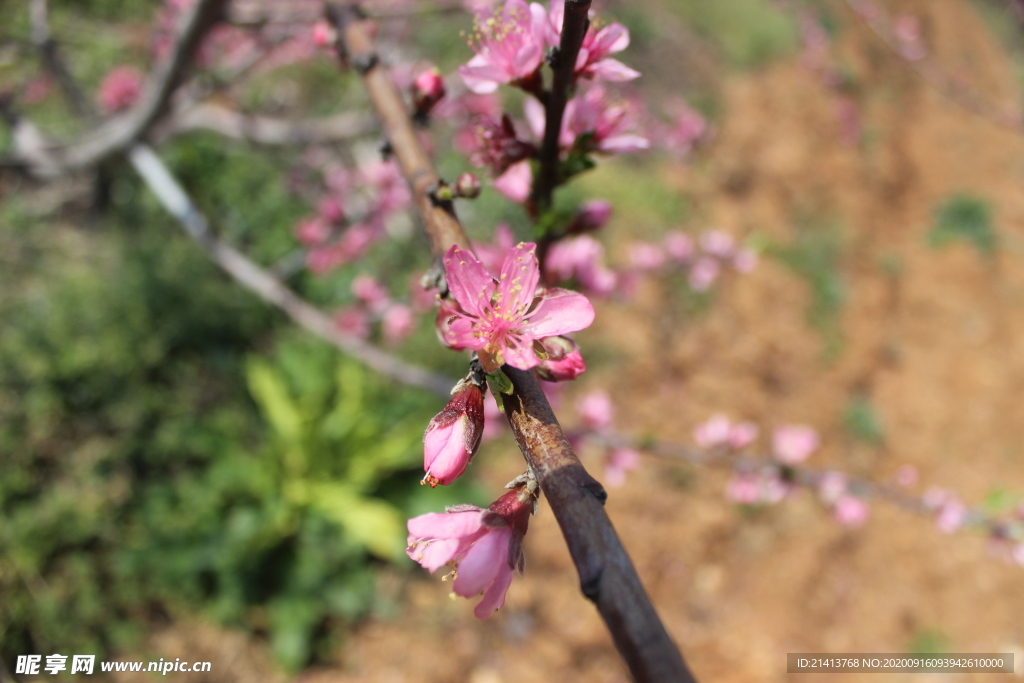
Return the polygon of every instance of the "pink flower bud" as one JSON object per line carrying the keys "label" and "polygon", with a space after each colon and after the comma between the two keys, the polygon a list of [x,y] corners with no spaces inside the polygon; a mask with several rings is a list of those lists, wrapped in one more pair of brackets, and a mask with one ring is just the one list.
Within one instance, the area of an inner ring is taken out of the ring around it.
{"label": "pink flower bud", "polygon": [[413,99],[416,118],[424,118],[430,111],[445,95],[445,88],[443,79],[440,72],[433,67],[421,73],[415,80],[413,84]]}
{"label": "pink flower bud", "polygon": [[312,39],[315,45],[319,47],[324,48],[334,45],[337,40],[337,33],[329,23],[324,20],[319,20],[314,25],[312,29]]}
{"label": "pink flower bud", "polygon": [[586,394],[577,401],[577,409],[584,422],[593,429],[601,429],[611,425],[614,414],[614,408],[609,395],[606,391],[598,389]]}
{"label": "pink flower bud", "polygon": [[778,461],[787,465],[795,465],[807,459],[813,451],[819,447],[819,437],[813,428],[801,425],[783,425],[775,430],[772,441],[772,449],[775,456]]}
{"label": "pink flower bud", "polygon": [[549,382],[556,382],[573,380],[585,371],[586,367],[578,346],[573,340],[563,336],[543,338],[540,342],[547,356],[536,368],[539,377]]}
{"label": "pink flower bud", "polygon": [[456,181],[454,188],[456,196],[471,199],[479,196],[481,189],[481,181],[475,174],[467,172],[460,175]]}
{"label": "pink flower bud", "polygon": [[478,387],[465,381],[456,387],[457,391],[444,409],[430,421],[424,435],[424,467],[426,474],[423,481],[433,488],[439,484],[448,485],[463,474],[480,443],[484,422],[483,391]]}

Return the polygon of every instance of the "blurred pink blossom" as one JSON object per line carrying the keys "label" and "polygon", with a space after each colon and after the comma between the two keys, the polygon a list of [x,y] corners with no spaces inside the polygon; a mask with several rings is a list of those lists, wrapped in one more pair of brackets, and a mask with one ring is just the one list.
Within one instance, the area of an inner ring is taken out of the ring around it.
{"label": "blurred pink blossom", "polygon": [[735,245],[735,241],[732,236],[721,230],[710,230],[701,234],[699,240],[701,248],[707,253],[726,260],[732,256]]}
{"label": "blurred pink blossom", "polygon": [[493,185],[496,190],[514,203],[524,203],[529,196],[533,181],[532,169],[529,161],[525,160],[512,165],[500,176],[494,179]]}
{"label": "blurred pink blossom", "polygon": [[330,236],[332,232],[331,227],[319,218],[306,218],[299,221],[295,228],[295,235],[297,240],[302,244],[308,247],[320,245],[324,243]]}
{"label": "blurred pink blossom", "polygon": [[760,497],[761,486],[759,477],[755,474],[751,473],[734,473],[730,478],[727,484],[725,493],[727,500],[740,505],[752,505],[757,503]]}
{"label": "blurred pink blossom", "polygon": [[664,247],[670,259],[678,263],[686,263],[692,256],[694,252],[694,247],[693,240],[686,234],[680,231],[672,231],[667,233],[664,239]]}
{"label": "blurred pink blossom", "polygon": [[139,70],[132,66],[124,65],[114,68],[106,74],[99,86],[98,97],[99,104],[102,110],[107,113],[114,113],[130,108],[137,100],[143,88],[143,76]]}
{"label": "blurred pink blossom", "polygon": [[[637,107],[632,101],[614,99],[601,86],[595,85],[570,100],[566,105],[562,137],[564,145],[568,146],[582,135],[591,135],[591,144],[596,151],[606,153],[627,153],[647,149],[650,145],[648,138],[629,132],[636,128],[638,122]],[[567,144],[564,140],[567,133],[570,140]]]}
{"label": "blurred pink blossom", "polygon": [[818,491],[819,495],[824,502],[830,504],[835,504],[846,494],[848,486],[848,479],[844,473],[833,471],[824,472],[818,482]]}
{"label": "blurred pink blossom", "polygon": [[732,259],[732,264],[736,271],[743,273],[748,273],[752,271],[756,268],[758,261],[758,256],[756,252],[747,248],[740,248],[735,253]]}
{"label": "blurred pink blossom", "polygon": [[845,526],[854,527],[862,526],[868,519],[870,513],[870,509],[866,502],[859,498],[851,495],[844,495],[836,501],[834,511],[835,517],[837,521]]}
{"label": "blurred pink blossom", "polygon": [[387,289],[377,280],[373,277],[365,274],[360,274],[353,279],[350,287],[352,294],[364,304],[372,311],[379,312],[390,303],[390,294]]}
{"label": "blurred pink blossom", "polygon": [[590,235],[583,234],[559,240],[550,246],[545,263],[545,274],[551,282],[563,282],[575,277],[584,291],[603,295],[611,292],[616,287],[617,275],[604,265],[604,247]]}
{"label": "blurred pink blossom", "polygon": [[344,211],[341,202],[335,197],[329,196],[321,199],[318,203],[318,215],[325,221],[330,224],[339,224],[344,218]]}
{"label": "blurred pink blossom", "polygon": [[340,331],[353,336],[364,339],[368,337],[370,332],[370,327],[369,316],[362,308],[350,307],[341,310],[336,313],[334,317],[334,323]]}
{"label": "blurred pink blossom", "polygon": [[693,437],[695,442],[699,447],[707,449],[728,443],[731,430],[731,426],[727,417],[722,414],[715,414],[705,422],[696,426],[693,431]]}
{"label": "blurred pink blossom", "polygon": [[807,459],[819,446],[819,438],[817,433],[813,428],[802,425],[784,425],[775,429],[772,439],[772,448],[773,454],[778,461],[788,465],[795,465]]}
{"label": "blurred pink blossom", "polygon": [[688,283],[693,290],[700,292],[708,290],[717,279],[720,271],[720,266],[718,261],[712,258],[706,257],[701,257],[695,262],[690,271],[688,277]]}
{"label": "blurred pink blossom", "polygon": [[382,333],[386,342],[391,345],[396,345],[402,342],[415,328],[416,320],[411,308],[403,304],[393,304],[385,310],[381,320]]}
{"label": "blurred pink blossom", "polygon": [[628,252],[630,264],[635,268],[642,271],[650,271],[659,269],[665,264],[665,251],[662,246],[654,243],[644,242],[634,242],[629,245]]}
{"label": "blurred pink blossom", "polygon": [[900,53],[907,59],[914,61],[921,59],[927,54],[922,38],[920,20],[914,15],[905,15],[896,19],[893,25],[893,33],[897,41]]}
{"label": "blurred pink blossom", "polygon": [[745,448],[750,445],[756,440],[759,433],[759,429],[757,425],[751,422],[741,422],[730,426],[728,438],[728,443],[731,448],[738,450]]}
{"label": "blurred pink blossom", "polygon": [[950,534],[958,530],[965,523],[967,516],[967,508],[956,497],[951,497],[941,504],[936,520],[936,525],[942,533]]}
{"label": "blurred pink blossom", "polygon": [[905,487],[910,487],[915,485],[918,481],[919,477],[917,469],[912,465],[902,465],[897,471],[896,476],[896,480],[899,485]]}
{"label": "blurred pink blossom", "polygon": [[617,488],[622,486],[625,482],[627,473],[639,468],[641,457],[639,452],[630,448],[615,448],[609,450],[605,462],[605,483],[610,487]]}
{"label": "blurred pink blossom", "polygon": [[582,420],[591,428],[597,430],[603,429],[611,425],[614,417],[614,408],[609,394],[601,389],[596,389],[585,394],[578,399],[576,406]]}
{"label": "blurred pink blossom", "polygon": [[476,256],[485,267],[488,273],[493,274],[499,273],[503,261],[509,249],[513,248],[516,242],[514,234],[507,223],[501,222],[496,225],[492,243],[474,242],[473,247]]}

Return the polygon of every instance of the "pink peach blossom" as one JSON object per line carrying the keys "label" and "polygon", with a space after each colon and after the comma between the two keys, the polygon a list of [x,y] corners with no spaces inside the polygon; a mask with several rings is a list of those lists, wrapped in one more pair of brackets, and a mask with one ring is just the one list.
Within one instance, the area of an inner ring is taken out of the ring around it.
{"label": "pink peach blossom", "polygon": [[587,298],[579,293],[558,289],[549,289],[538,294],[539,268],[536,256],[536,243],[521,243],[507,252],[497,282],[488,274],[483,264],[471,253],[454,246],[445,254],[444,262],[449,290],[461,308],[446,323],[445,342],[450,346],[476,350],[485,370],[492,373],[504,363],[520,369],[529,369],[542,362],[533,349],[534,341],[548,337],[561,335],[587,328],[594,319],[594,310]]}
{"label": "pink peach blossom", "polygon": [[727,443],[729,439],[731,426],[727,416],[720,414],[716,414],[705,422],[698,425],[693,429],[693,437],[695,442],[699,447],[707,449],[722,445]]}
{"label": "pink peach blossom", "polygon": [[545,265],[545,274],[550,282],[558,282],[565,281],[575,277],[583,290],[600,295],[608,294],[614,290],[618,282],[618,275],[604,264],[604,247],[591,236],[584,234],[556,241],[549,249]]}
{"label": "pink peach blossom", "polygon": [[967,509],[965,505],[954,497],[949,497],[941,506],[936,521],[936,525],[942,533],[950,534],[956,531],[963,525],[967,518]]}
{"label": "pink peach blossom", "polygon": [[673,231],[666,234],[663,242],[664,248],[669,258],[678,263],[687,263],[694,253],[694,244],[692,239],[684,233],[679,231]]}
{"label": "pink peach blossom", "polygon": [[531,77],[541,65],[544,55],[547,13],[539,3],[528,4],[523,0],[508,0],[497,14],[485,10],[477,15],[470,45],[476,54],[467,64],[459,68],[459,73],[469,90],[481,94],[494,92],[500,84],[511,83]]}
{"label": "pink peach blossom", "polygon": [[596,389],[582,396],[577,402],[577,409],[581,418],[588,427],[598,430],[605,428],[611,425],[614,415],[614,408],[609,394],[601,389]]}
{"label": "pink peach blossom", "polygon": [[99,87],[98,98],[101,109],[108,113],[118,112],[129,108],[136,102],[142,91],[143,85],[143,76],[139,70],[132,66],[125,65],[116,67],[106,74]]}
{"label": "pink peach blossom", "polygon": [[795,465],[807,459],[813,451],[819,447],[819,438],[817,433],[813,428],[802,425],[784,425],[779,427],[774,431],[772,439],[772,450],[775,457],[778,461],[787,465]]}
{"label": "pink peach blossom", "polygon": [[639,452],[630,448],[615,448],[609,450],[605,463],[605,481],[608,486],[615,488],[621,487],[625,482],[627,473],[638,468],[642,457]]}
{"label": "pink peach blossom", "polygon": [[750,445],[756,440],[759,433],[759,427],[751,422],[743,422],[729,426],[730,427],[727,441],[730,447],[737,450],[745,448]]}
{"label": "pink peach blossom", "polygon": [[693,290],[700,292],[707,291],[718,278],[720,271],[720,266],[718,260],[708,257],[701,257],[693,265],[688,275],[688,283]]}
{"label": "pink peach blossom", "polygon": [[360,308],[347,308],[341,310],[334,315],[334,322],[338,329],[350,335],[360,338],[365,338],[369,336],[370,330],[370,323],[369,318],[366,312]]}
{"label": "pink peach blossom", "polygon": [[844,495],[835,502],[834,514],[837,521],[845,526],[854,527],[862,526],[867,520],[870,513],[870,509],[865,501],[857,497],[850,495]]}
{"label": "pink peach blossom", "polygon": [[496,190],[511,201],[520,204],[525,202],[529,196],[533,181],[532,169],[529,161],[525,160],[512,165],[500,176],[494,179],[493,185]]}
{"label": "pink peach blossom", "polygon": [[473,612],[478,618],[485,619],[504,605],[505,596],[516,570],[522,573],[524,566],[522,541],[526,533],[532,508],[531,497],[522,490],[514,490],[501,497],[485,510],[467,504],[448,508],[447,513],[428,513],[409,520],[408,556],[432,573],[446,564],[455,564],[453,588],[455,595],[471,598],[483,593],[483,598]]}
{"label": "pink peach blossom", "polygon": [[[630,40],[628,29],[616,22],[602,25],[592,21],[582,43],[576,62],[575,73],[577,77],[598,79],[610,81],[626,81],[635,79],[641,74],[608,55],[620,52],[628,47]],[[562,26],[564,19],[564,3],[559,0],[553,0],[548,15],[549,19],[546,37],[549,46],[558,48],[561,38]]]}
{"label": "pink peach blossom", "polygon": [[391,345],[397,345],[409,336],[415,328],[416,320],[411,307],[396,303],[387,307],[381,319],[382,334],[386,342]]}

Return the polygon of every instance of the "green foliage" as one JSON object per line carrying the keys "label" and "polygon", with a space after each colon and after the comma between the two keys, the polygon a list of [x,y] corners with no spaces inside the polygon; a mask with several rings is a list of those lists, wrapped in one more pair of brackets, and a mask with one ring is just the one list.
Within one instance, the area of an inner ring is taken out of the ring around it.
{"label": "green foliage", "polygon": [[843,416],[843,422],[846,429],[853,438],[873,445],[880,445],[884,439],[884,431],[883,424],[874,407],[866,397],[860,396],[855,396],[848,401]]}
{"label": "green foliage", "polygon": [[943,202],[935,211],[934,224],[927,237],[927,244],[934,248],[945,246],[956,240],[963,240],[973,245],[982,256],[992,258],[998,245],[997,235],[992,222],[990,205],[985,200],[965,194],[958,194]]}
{"label": "green foliage", "polygon": [[[280,664],[293,671],[321,653],[345,625],[376,608],[375,567],[395,560],[410,566],[403,553],[405,517],[459,502],[481,502],[465,484],[427,492],[421,486],[421,434],[437,399],[391,386],[287,325],[279,332],[280,318],[217,271],[129,175],[115,166],[113,218],[83,229],[54,226],[14,199],[4,202],[0,221],[0,425],[0,611],[0,660],[29,652],[77,651],[104,654],[139,647],[152,614],[199,614],[266,636]],[[178,142],[173,160],[200,203],[235,221],[235,233],[257,253],[281,252],[297,206],[270,178],[280,171],[233,150],[217,152],[201,137]],[[397,244],[374,257],[407,269],[410,259]],[[431,330],[423,330],[413,342],[436,347]]]}
{"label": "green foliage", "polygon": [[689,25],[716,42],[730,62],[737,66],[749,68],[794,53],[800,39],[793,13],[782,11],[767,0],[717,0],[713,2],[672,3],[672,5]]}
{"label": "green foliage", "polygon": [[842,340],[838,317],[846,298],[846,283],[841,270],[842,239],[839,230],[830,227],[801,225],[797,229],[797,238],[791,244],[769,246],[766,253],[778,259],[806,280],[811,289],[812,299],[807,313],[810,324],[821,332],[825,339],[826,347],[825,351],[826,357],[834,357],[841,349]]}
{"label": "green foliage", "polygon": [[933,628],[927,628],[919,630],[915,633],[908,647],[908,653],[913,654],[940,654],[949,651],[949,640],[941,630]]}

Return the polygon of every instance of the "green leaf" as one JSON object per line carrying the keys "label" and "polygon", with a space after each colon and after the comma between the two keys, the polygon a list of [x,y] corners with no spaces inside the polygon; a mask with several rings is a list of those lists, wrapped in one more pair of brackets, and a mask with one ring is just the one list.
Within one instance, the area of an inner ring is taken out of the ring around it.
{"label": "green leaf", "polygon": [[302,420],[299,412],[289,393],[284,380],[279,371],[272,367],[267,362],[251,356],[246,365],[246,375],[250,391],[255,401],[275,432],[287,442],[297,442],[300,436]]}
{"label": "green leaf", "polygon": [[351,540],[365,547],[373,554],[380,558],[393,561],[400,558],[404,551],[406,534],[405,518],[395,506],[381,500],[362,496],[346,485],[332,482],[311,485],[310,504],[325,516],[340,525]]}

